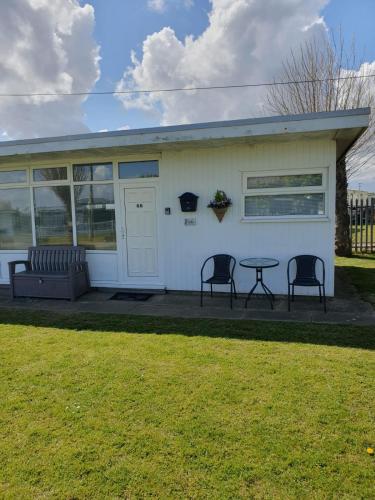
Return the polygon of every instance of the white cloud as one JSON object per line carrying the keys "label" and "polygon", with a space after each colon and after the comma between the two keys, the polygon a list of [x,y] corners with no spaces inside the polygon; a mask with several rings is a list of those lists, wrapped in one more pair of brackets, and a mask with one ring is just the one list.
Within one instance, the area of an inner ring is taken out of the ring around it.
{"label": "white cloud", "polygon": [[164,12],[168,7],[168,6],[173,4],[178,6],[181,5],[185,8],[188,9],[192,8],[194,4],[194,0],[148,0],[147,4],[149,9],[154,11],[160,13]]}
{"label": "white cloud", "polygon": [[148,5],[149,9],[153,10],[157,12],[162,12],[165,10],[166,6],[166,1],[164,0],[148,0]]}
{"label": "white cloud", "polygon": [[121,126],[117,128],[118,131],[125,130],[123,131],[127,130],[130,130],[131,127],[130,126],[126,124],[126,125]]}
{"label": "white cloud", "polygon": [[[173,29],[166,27],[144,39],[141,57],[132,56],[132,65],[127,69],[118,85],[118,90],[222,85],[269,81],[273,79],[280,68],[282,58],[288,55],[291,48],[296,47],[303,41],[315,35],[320,35],[326,28],[320,12],[328,0],[241,0],[212,0],[208,27],[198,38],[190,36],[183,40],[178,39]],[[118,97],[126,109],[135,108],[159,114],[161,124],[184,123],[208,120],[239,118],[263,114],[264,90],[244,89],[153,94],[145,95],[122,95]]]}
{"label": "white cloud", "polygon": [[[93,39],[94,11],[91,5],[80,5],[78,0],[14,0],[0,2],[0,93],[34,93],[39,92],[54,93],[82,91],[90,91],[99,77],[99,48]],[[65,97],[49,97],[0,98],[0,132],[12,138],[32,137],[84,132],[88,130],[83,122],[84,118],[82,107],[85,96]]]}

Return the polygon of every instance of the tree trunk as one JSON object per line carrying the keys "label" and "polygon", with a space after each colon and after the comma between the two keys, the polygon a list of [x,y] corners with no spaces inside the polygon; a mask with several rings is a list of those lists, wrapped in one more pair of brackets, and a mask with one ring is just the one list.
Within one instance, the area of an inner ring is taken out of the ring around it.
{"label": "tree trunk", "polygon": [[344,256],[348,257],[352,255],[352,248],[350,239],[349,228],[350,221],[348,212],[347,189],[347,175],[345,158],[336,164],[336,243],[336,254],[339,256]]}

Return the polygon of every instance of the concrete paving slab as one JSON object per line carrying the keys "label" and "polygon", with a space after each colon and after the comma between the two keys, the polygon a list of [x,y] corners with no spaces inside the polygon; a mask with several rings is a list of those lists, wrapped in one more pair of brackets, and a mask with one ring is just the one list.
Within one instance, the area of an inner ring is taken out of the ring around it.
{"label": "concrete paving slab", "polygon": [[156,294],[144,302],[109,300],[116,291],[98,290],[94,289],[74,302],[64,300],[21,298],[11,301],[8,290],[0,289],[0,308],[14,308],[22,310],[34,310],[53,311],[66,314],[77,313],[92,313],[180,317],[187,318],[212,318],[238,320],[286,321],[290,322],[375,325],[375,312],[370,304],[360,299],[359,294],[351,294],[328,299],[327,303],[328,313],[324,313],[322,305],[316,297],[305,297],[297,296],[290,313],[287,309],[287,297],[277,296],[272,311],[269,303],[264,296],[255,296],[248,303],[247,309],[244,308],[246,295],[241,295],[238,299],[233,301],[233,309],[229,309],[229,296],[217,294],[212,298],[208,296],[204,296],[204,307],[200,307],[200,298],[198,293],[179,293]]}

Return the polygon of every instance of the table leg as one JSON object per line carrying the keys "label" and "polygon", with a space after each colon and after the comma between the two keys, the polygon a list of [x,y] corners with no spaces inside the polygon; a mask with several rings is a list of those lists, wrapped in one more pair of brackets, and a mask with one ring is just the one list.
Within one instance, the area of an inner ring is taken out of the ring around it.
{"label": "table leg", "polygon": [[245,303],[245,308],[247,308],[247,304],[251,296],[256,288],[258,284],[258,283],[257,281],[250,291],[247,296]]}
{"label": "table leg", "polygon": [[274,297],[272,293],[264,283],[262,281],[261,285],[264,291],[266,296],[270,303],[271,307],[272,310],[273,308],[273,303]]}
{"label": "table leg", "polygon": [[256,268],[256,282],[248,294],[245,303],[245,308],[247,308],[247,305],[249,300],[253,294],[255,290],[259,283],[261,285],[268,300],[269,300],[271,307],[272,310],[273,308],[273,302],[275,299],[273,294],[269,288],[264,284],[263,279],[263,268]]}

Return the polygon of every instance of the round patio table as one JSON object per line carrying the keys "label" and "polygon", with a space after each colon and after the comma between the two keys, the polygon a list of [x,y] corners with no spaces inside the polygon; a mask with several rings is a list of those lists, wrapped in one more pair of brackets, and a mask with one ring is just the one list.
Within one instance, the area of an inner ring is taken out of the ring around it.
{"label": "round patio table", "polygon": [[253,294],[259,283],[262,287],[267,298],[270,301],[271,309],[273,309],[274,296],[270,289],[267,287],[263,281],[263,269],[275,267],[279,265],[279,261],[277,259],[267,258],[247,258],[240,261],[240,266],[247,268],[251,268],[256,270],[256,280],[255,284],[250,291],[247,296],[245,303],[245,308],[247,308],[247,304],[250,298]]}

